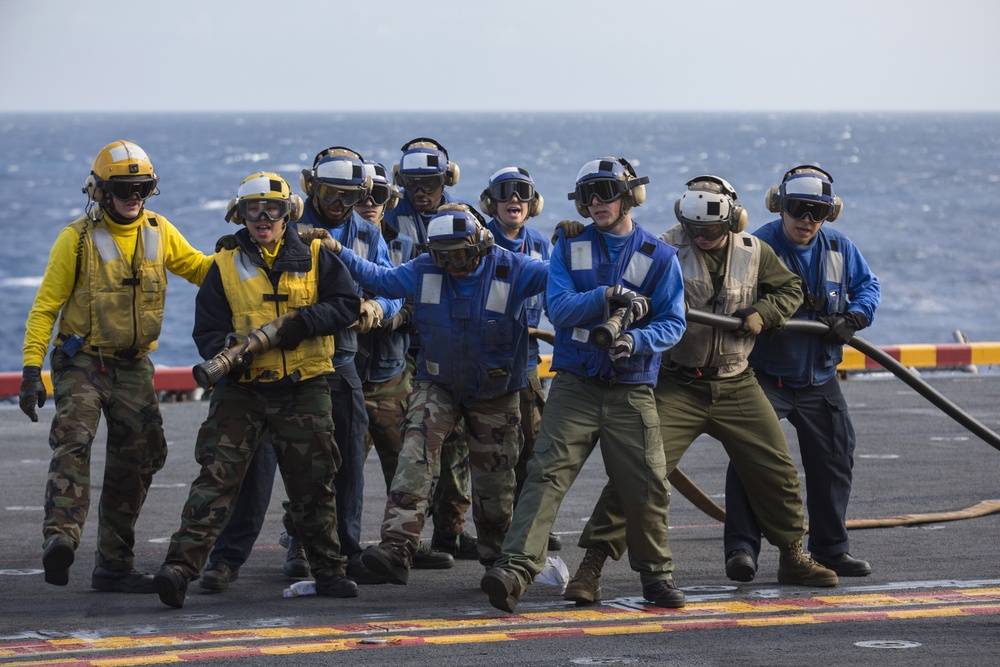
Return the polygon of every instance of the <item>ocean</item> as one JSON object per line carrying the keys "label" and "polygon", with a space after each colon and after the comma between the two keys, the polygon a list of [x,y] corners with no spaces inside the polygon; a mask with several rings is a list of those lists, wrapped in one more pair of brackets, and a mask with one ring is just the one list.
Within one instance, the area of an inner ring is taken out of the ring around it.
{"label": "ocean", "polygon": [[[0,371],[20,370],[25,321],[58,231],[83,212],[86,200],[81,190],[96,152],[117,138],[135,141],[147,151],[160,178],[161,193],[146,204],[175,224],[195,247],[211,252],[218,237],[235,230],[223,220],[225,206],[244,177],[256,171],[277,171],[298,190],[299,174],[323,147],[345,145],[391,168],[400,156],[399,146],[416,137],[432,137],[444,145],[461,172],[454,195],[475,202],[494,170],[505,165],[523,166],[531,173],[545,199],[543,212],[530,223],[549,233],[561,219],[578,217],[567,196],[583,163],[604,155],[624,156],[649,180],[646,203],[633,214],[639,224],[658,235],[674,224],[673,204],[691,177],[708,172],[724,177],[734,186],[750,216],[749,230],[775,218],[764,206],[764,195],[790,167],[810,162],[830,171],[845,208],[835,225],[855,240],[881,282],[883,300],[873,325],[859,334],[876,345],[951,343],[957,330],[976,342],[1000,341],[1000,302],[995,274],[1000,247],[1000,114],[766,114],[612,113],[540,114],[291,113],[221,114],[66,114],[0,114],[0,228],[8,239],[0,248]],[[172,275],[160,348],[151,358],[159,366],[188,366],[201,361],[191,340],[195,287]]]}

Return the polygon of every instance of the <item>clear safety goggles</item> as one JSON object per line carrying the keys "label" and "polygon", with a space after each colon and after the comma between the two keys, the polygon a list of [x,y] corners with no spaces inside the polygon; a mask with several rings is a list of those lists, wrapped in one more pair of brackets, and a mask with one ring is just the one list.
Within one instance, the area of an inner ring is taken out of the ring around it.
{"label": "clear safety goggles", "polygon": [[436,266],[440,268],[446,268],[447,264],[459,269],[466,267],[478,257],[478,249],[473,246],[465,245],[457,248],[443,249],[437,249],[431,246],[430,252]]}
{"label": "clear safety goggles", "polygon": [[727,229],[726,225],[721,223],[703,224],[694,224],[682,222],[682,226],[688,235],[693,239],[702,238],[709,243],[720,238],[726,233]]}
{"label": "clear safety goggles", "polygon": [[371,191],[369,192],[366,200],[370,199],[375,206],[381,206],[386,204],[390,197],[390,189],[388,185],[375,183],[372,187]]}
{"label": "clear safety goggles", "polygon": [[489,188],[489,194],[491,199],[498,202],[505,202],[509,200],[516,194],[521,202],[532,200],[535,194],[534,186],[530,183],[522,180],[509,179],[493,183]]}
{"label": "clear safety goggles", "polygon": [[832,210],[832,204],[821,201],[806,199],[790,198],[786,197],[783,202],[783,210],[791,217],[797,220],[801,220],[808,214],[814,222],[820,222],[826,219],[830,214]]}
{"label": "clear safety goggles", "polygon": [[601,203],[610,203],[620,198],[628,189],[626,182],[618,179],[596,179],[583,182],[577,185],[575,191],[575,200],[585,206],[589,206],[595,195]]}
{"label": "clear safety goggles", "polygon": [[444,186],[446,177],[444,173],[430,175],[414,175],[400,174],[400,180],[404,188],[409,192],[414,193],[418,191],[423,191],[426,195],[440,190]]}
{"label": "clear safety goggles", "polygon": [[103,186],[114,198],[124,201],[131,199],[136,196],[141,200],[148,199],[154,192],[156,188],[156,181],[151,179],[143,180],[133,180],[114,179],[104,182]]}
{"label": "clear safety goggles", "polygon": [[256,222],[266,217],[269,221],[276,222],[283,219],[288,215],[290,206],[288,201],[275,199],[247,199],[239,202],[238,207],[238,211],[241,218],[248,222]]}

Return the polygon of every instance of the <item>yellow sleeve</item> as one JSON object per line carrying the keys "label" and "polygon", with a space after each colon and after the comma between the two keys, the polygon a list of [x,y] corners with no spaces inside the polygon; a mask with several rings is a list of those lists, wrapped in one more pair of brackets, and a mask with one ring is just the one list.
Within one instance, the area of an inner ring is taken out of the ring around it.
{"label": "yellow sleeve", "polygon": [[208,270],[214,261],[215,254],[207,255],[191,246],[182,233],[164,217],[158,215],[165,243],[165,266],[168,271],[187,280],[196,285],[200,286]]}
{"label": "yellow sleeve", "polygon": [[79,234],[75,228],[68,226],[61,231],[52,248],[42,281],[28,316],[23,348],[23,366],[43,366],[44,361],[58,316],[63,306],[72,294],[76,280],[77,257],[79,246]]}

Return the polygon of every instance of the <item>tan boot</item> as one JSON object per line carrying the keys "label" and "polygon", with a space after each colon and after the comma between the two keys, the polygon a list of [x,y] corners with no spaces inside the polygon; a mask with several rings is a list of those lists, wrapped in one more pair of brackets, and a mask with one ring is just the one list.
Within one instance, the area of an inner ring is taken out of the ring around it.
{"label": "tan boot", "polygon": [[837,574],[833,571],[819,564],[803,552],[801,540],[779,549],[780,553],[778,571],[778,583],[818,587],[829,587],[836,586],[839,582]]}
{"label": "tan boot", "polygon": [[601,600],[601,594],[600,581],[602,569],[608,555],[601,547],[595,546],[587,549],[584,557],[576,573],[568,584],[564,593],[564,599],[574,601],[579,605],[592,604]]}

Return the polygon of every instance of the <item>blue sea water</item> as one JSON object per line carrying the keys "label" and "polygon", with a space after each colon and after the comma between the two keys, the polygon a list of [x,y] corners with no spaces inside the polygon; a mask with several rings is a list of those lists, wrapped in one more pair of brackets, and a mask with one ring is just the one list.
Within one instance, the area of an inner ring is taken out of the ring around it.
{"label": "blue sea water", "polygon": [[[789,167],[814,162],[832,173],[846,209],[834,224],[856,241],[882,283],[883,301],[874,324],[861,335],[877,345],[954,342],[953,331],[960,330],[976,341],[1000,341],[1000,304],[996,276],[1000,246],[1000,114],[596,114],[146,114],[0,114],[0,227],[6,238],[0,249],[0,371],[20,370],[24,325],[57,232],[83,212],[86,201],[80,190],[99,148],[116,139],[134,140],[148,152],[160,177],[160,193],[147,206],[170,219],[196,247],[210,252],[217,237],[235,229],[223,221],[225,205],[244,176],[259,170],[279,171],[297,190],[300,172],[321,148],[347,145],[391,168],[404,141],[429,135],[444,144],[462,173],[454,193],[475,202],[492,172],[510,163],[528,168],[545,198],[544,211],[532,223],[549,233],[559,220],[578,216],[566,197],[583,162],[604,155],[625,156],[649,179],[646,204],[634,213],[635,220],[658,235],[674,224],[673,205],[689,178],[704,173],[720,174],[734,185],[750,215],[750,230],[774,218],[764,207],[764,195]],[[188,366],[201,360],[190,338],[195,287],[172,276],[160,349],[152,357],[161,366]]]}

